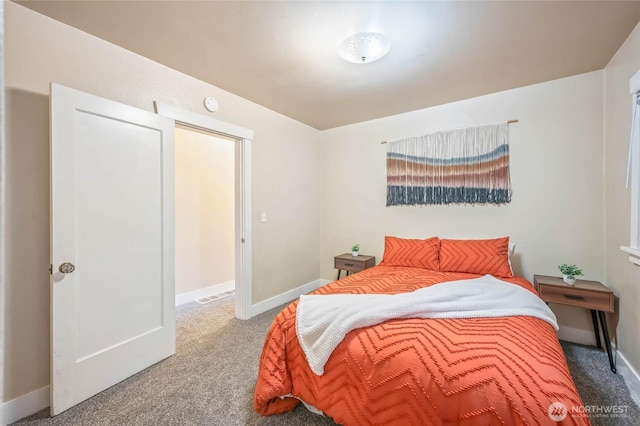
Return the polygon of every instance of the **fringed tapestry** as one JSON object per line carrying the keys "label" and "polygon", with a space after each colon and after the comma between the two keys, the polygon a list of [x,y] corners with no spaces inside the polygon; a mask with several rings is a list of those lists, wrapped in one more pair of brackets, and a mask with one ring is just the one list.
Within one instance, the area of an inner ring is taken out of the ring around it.
{"label": "fringed tapestry", "polygon": [[454,204],[504,204],[510,202],[512,193],[509,166],[509,129],[506,123],[446,131],[388,142],[387,163],[387,206],[402,205]]}

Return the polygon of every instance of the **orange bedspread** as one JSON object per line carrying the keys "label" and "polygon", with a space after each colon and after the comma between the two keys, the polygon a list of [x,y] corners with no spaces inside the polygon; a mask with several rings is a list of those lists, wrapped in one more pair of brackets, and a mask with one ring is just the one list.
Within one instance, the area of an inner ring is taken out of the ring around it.
{"label": "orange bedspread", "polygon": [[[322,377],[312,373],[298,341],[295,330],[296,300],[277,315],[268,332],[261,357],[254,402],[255,411],[266,416],[292,410],[300,400],[284,395],[292,395],[322,411],[337,423],[347,425],[428,425],[451,424],[476,425],[526,425],[589,424],[589,418],[571,413],[582,406],[557,337],[551,325],[542,320],[530,317],[477,318],[473,319],[414,319],[394,320],[350,332],[329,358]],[[313,294],[346,293],[375,293],[392,294],[412,291],[435,283],[479,277],[471,274],[438,272],[416,268],[377,266],[320,288]],[[505,280],[535,292],[530,283],[520,277]],[[553,403],[556,410],[549,416],[549,408]],[[554,421],[564,416],[563,422]]]}

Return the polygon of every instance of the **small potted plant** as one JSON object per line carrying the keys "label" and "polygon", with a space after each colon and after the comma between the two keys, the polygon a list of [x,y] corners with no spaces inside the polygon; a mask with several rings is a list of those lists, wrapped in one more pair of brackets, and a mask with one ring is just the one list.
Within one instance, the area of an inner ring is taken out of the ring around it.
{"label": "small potted plant", "polygon": [[355,244],[357,245],[352,246],[352,256],[358,256],[359,252],[360,249],[359,244]]}
{"label": "small potted plant", "polygon": [[583,270],[578,267],[574,264],[574,265],[563,264],[558,266],[558,268],[563,275],[563,281],[568,285],[574,285],[576,280],[576,276],[583,276]]}

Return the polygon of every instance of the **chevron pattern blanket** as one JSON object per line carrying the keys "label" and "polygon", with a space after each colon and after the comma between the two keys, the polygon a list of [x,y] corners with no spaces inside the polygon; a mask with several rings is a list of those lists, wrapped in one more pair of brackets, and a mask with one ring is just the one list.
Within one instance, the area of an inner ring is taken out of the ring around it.
{"label": "chevron pattern blanket", "polygon": [[[323,375],[317,375],[311,369],[296,333],[297,301],[290,304],[277,315],[270,328],[263,347],[254,397],[254,408],[261,415],[271,415],[291,410],[302,401],[329,416],[340,425],[557,425],[557,406],[570,408],[582,406],[553,326],[544,320],[528,316],[511,316],[491,318],[426,319],[420,318],[393,319],[372,326],[351,330],[332,352],[325,365]],[[377,266],[319,288],[314,294],[396,294],[409,292],[439,283],[479,277],[463,273],[437,272],[421,268]],[[568,413],[560,424],[589,424],[589,418]],[[535,294],[532,284],[516,277],[505,280]]]}
{"label": "chevron pattern blanket", "polygon": [[300,296],[296,314],[296,330],[298,339],[313,372],[319,375],[324,374],[324,365],[335,348],[350,331],[395,319],[426,318],[482,318],[516,316],[530,316],[542,319],[558,330],[556,317],[544,302],[536,295],[522,288],[498,279],[489,274],[478,278],[448,282],[419,289],[412,292],[391,295],[381,294],[361,294],[304,295]]}

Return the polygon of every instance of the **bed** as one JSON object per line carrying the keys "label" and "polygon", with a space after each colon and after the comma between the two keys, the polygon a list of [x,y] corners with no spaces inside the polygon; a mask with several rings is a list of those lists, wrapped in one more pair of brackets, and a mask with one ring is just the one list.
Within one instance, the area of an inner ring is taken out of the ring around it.
{"label": "bed", "polygon": [[[529,281],[512,275],[508,251],[508,238],[485,240],[414,240],[386,237],[383,261],[377,266],[326,285],[313,292],[314,298],[297,300],[286,307],[276,316],[267,334],[262,352],[254,398],[254,409],[261,415],[271,415],[290,411],[302,402],[310,409],[325,414],[342,425],[429,425],[450,424],[473,425],[500,425],[589,424],[589,418],[580,414],[581,401],[570,374],[553,325],[547,320],[523,314],[502,316],[463,315],[459,317],[394,318],[368,326],[348,329],[322,365],[310,366],[317,361],[303,344],[308,337],[296,333],[297,311],[301,301],[306,304],[322,295],[394,295],[412,298],[420,292],[451,287],[477,288],[476,282],[484,277],[498,281],[519,292],[538,296]],[[327,317],[338,317],[340,313],[327,308]]]}

